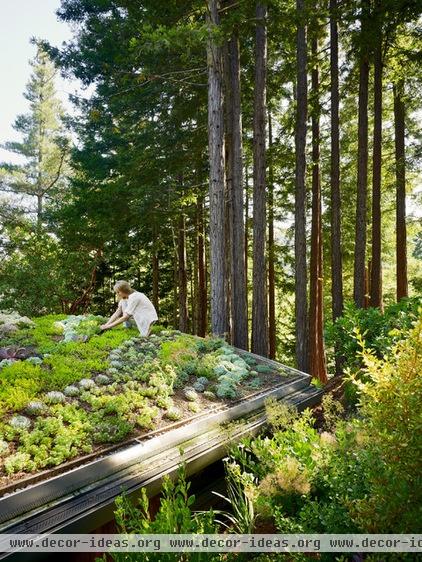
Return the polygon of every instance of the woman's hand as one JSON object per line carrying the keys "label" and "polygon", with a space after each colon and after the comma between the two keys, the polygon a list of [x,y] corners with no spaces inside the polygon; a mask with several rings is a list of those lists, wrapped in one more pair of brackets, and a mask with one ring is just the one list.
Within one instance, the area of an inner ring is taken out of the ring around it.
{"label": "woman's hand", "polygon": [[107,330],[108,328],[109,330],[109,326],[107,322],[106,324],[101,325],[100,328],[103,331]]}

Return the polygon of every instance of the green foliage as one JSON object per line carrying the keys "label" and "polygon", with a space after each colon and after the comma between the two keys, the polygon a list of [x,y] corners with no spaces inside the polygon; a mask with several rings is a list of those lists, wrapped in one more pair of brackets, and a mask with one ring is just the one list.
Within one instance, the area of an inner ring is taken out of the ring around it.
{"label": "green foliage", "polygon": [[103,416],[101,414],[93,417],[93,428],[92,439],[94,443],[114,443],[122,440],[129,435],[133,428],[132,424],[128,422],[119,415]]}
{"label": "green foliage", "polygon": [[[359,390],[359,415],[347,421],[342,419],[343,407],[328,394],[323,401],[325,432],[314,429],[310,411],[299,414],[285,404],[272,400],[266,401],[266,413],[274,435],[243,439],[240,445],[231,448],[230,455],[237,468],[235,472],[237,480],[236,496],[239,501],[246,493],[253,500],[253,513],[272,522],[280,533],[420,533],[421,478],[420,473],[421,430],[420,403],[422,392],[422,315],[405,340],[393,345],[387,358],[379,359],[373,351],[366,348],[363,339],[358,337],[366,383],[354,374],[352,380]],[[245,485],[245,480],[252,474],[257,477],[257,483]]]}
{"label": "green foliage", "polygon": [[342,416],[344,412],[344,408],[342,404],[337,400],[335,400],[331,394],[327,394],[322,397],[322,402],[324,421],[324,429],[328,431],[334,431],[336,427],[337,422]]}
{"label": "green foliage", "polygon": [[[138,534],[211,534],[216,532],[217,527],[214,521],[214,511],[196,513],[191,510],[195,500],[195,495],[189,495],[190,483],[186,481],[184,465],[180,465],[175,483],[167,476],[163,477],[162,494],[158,511],[153,520],[149,511],[149,502],[145,488],[141,488],[141,494],[138,500],[134,503],[125,493],[116,499],[115,519],[119,533]],[[138,559],[147,562],[155,561],[163,562],[180,561],[180,553],[151,552],[143,552]],[[111,558],[117,562],[122,562],[127,559],[127,554],[121,553],[110,553]],[[200,562],[204,558],[202,553],[192,553],[188,558],[194,562]],[[210,553],[206,557],[210,562],[219,559],[219,555]]]}
{"label": "green foliage", "polygon": [[239,465],[229,458],[224,458],[224,466],[226,475],[227,491],[227,497],[216,492],[214,494],[221,497],[230,504],[230,511],[216,511],[215,513],[219,515],[223,515],[226,521],[218,521],[232,533],[247,534],[253,533],[257,516],[254,506],[254,501],[257,495],[256,478],[252,473],[245,472],[241,472]]}
{"label": "green foliage", "polygon": [[17,453],[5,460],[5,469],[7,474],[22,471],[28,472],[51,466],[55,466],[82,453],[91,452],[91,447],[89,437],[91,426],[88,416],[84,411],[73,405],[56,405],[51,410],[51,415],[45,418],[37,418],[31,431],[24,431],[19,434],[17,445]]}
{"label": "green foliage", "polygon": [[346,360],[345,367],[356,369],[360,367],[362,363],[359,353],[359,344],[356,338],[357,331],[363,336],[366,346],[372,349],[380,357],[389,352],[395,343],[396,343],[406,335],[419,316],[418,310],[422,305],[422,297],[404,298],[398,303],[394,303],[385,307],[384,314],[377,308],[358,308],[351,302],[345,304],[344,314],[333,324],[328,325],[326,332],[328,346],[337,346],[339,355],[344,356]]}
{"label": "green foliage", "polygon": [[420,532],[420,510],[422,488],[419,453],[422,449],[420,405],[422,393],[422,313],[415,326],[410,332],[409,337],[394,346],[389,358],[379,359],[373,352],[362,345],[362,356],[365,371],[369,378],[367,384],[356,380],[360,394],[360,409],[364,420],[358,422],[358,427],[364,436],[364,452],[367,463],[368,477],[370,493],[356,505],[356,519],[362,525],[367,525],[374,532]]}

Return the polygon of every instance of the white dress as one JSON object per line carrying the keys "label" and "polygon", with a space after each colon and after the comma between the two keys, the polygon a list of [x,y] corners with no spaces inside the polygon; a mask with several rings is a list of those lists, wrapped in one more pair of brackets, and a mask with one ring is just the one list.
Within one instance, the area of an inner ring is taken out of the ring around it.
{"label": "white dress", "polygon": [[158,319],[157,313],[154,306],[148,297],[144,294],[135,290],[127,299],[121,299],[120,304],[122,313],[133,317],[141,336],[148,336],[151,324]]}

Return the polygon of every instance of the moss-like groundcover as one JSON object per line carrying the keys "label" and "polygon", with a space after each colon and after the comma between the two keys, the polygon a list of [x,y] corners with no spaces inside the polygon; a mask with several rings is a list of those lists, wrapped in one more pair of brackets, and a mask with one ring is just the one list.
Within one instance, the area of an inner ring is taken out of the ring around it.
{"label": "moss-like groundcover", "polygon": [[105,446],[191,416],[218,401],[229,402],[280,380],[284,372],[259,363],[249,354],[240,355],[221,338],[201,338],[156,326],[149,338],[139,337],[137,330],[120,327],[100,334],[99,325],[105,320],[97,316],[46,316],[31,320],[14,315],[0,314],[0,413],[0,472],[3,483],[22,474],[56,466],[77,456],[95,451]]}

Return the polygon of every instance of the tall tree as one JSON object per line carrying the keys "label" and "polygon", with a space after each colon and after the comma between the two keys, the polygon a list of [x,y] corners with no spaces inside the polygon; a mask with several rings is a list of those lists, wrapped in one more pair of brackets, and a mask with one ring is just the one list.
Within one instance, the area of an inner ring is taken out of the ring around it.
{"label": "tall tree", "polygon": [[197,309],[198,325],[197,334],[202,337],[205,337],[207,329],[207,296],[205,274],[205,263],[204,222],[204,208],[203,196],[199,196],[197,200],[197,211],[196,215],[197,219],[196,227],[197,243],[197,248],[198,278]]}
{"label": "tall tree", "polygon": [[[341,205],[340,182],[340,136],[339,131],[340,127],[339,118],[339,64],[338,13],[338,7],[337,0],[330,0],[330,99],[331,118],[330,141],[331,145],[330,162],[330,187],[331,209],[331,235],[330,239],[331,251],[331,278],[332,312],[333,322],[343,314],[343,275],[341,241]],[[341,373],[341,359],[336,353],[336,376]]]}
{"label": "tall tree", "polygon": [[185,215],[181,212],[178,219],[177,256],[178,254],[178,277],[179,321],[178,329],[183,332],[188,332],[188,296],[186,256],[186,242],[185,219]]}
{"label": "tall tree", "polygon": [[312,132],[312,216],[311,239],[310,274],[310,299],[309,322],[309,364],[310,374],[314,377],[325,383],[327,379],[323,333],[323,310],[322,277],[323,273],[322,260],[322,235],[321,202],[320,157],[320,104],[318,56],[318,20],[313,25],[311,42],[312,56],[312,64],[311,79],[312,87],[311,96],[312,106],[311,110]]}
{"label": "tall tree", "polygon": [[208,131],[210,176],[209,180],[210,220],[209,228],[210,238],[210,270],[211,292],[211,329],[213,334],[222,335],[227,332],[226,298],[225,293],[225,230],[224,226],[225,216],[224,196],[225,182],[224,126],[223,97],[222,49],[215,34],[220,25],[219,18],[219,0],[209,0],[207,17],[209,28],[209,37],[207,47],[208,79]]}
{"label": "tall tree", "polygon": [[259,1],[256,5],[255,73],[253,132],[253,154],[254,158],[253,179],[253,288],[252,315],[252,343],[251,347],[253,352],[263,356],[268,356],[267,286],[266,263],[266,86],[267,64],[267,34],[266,25],[267,7]]}
{"label": "tall tree", "polygon": [[242,125],[240,75],[240,60],[238,31],[235,27],[229,40],[228,46],[229,79],[231,110],[231,148],[230,152],[231,162],[231,214],[232,228],[231,251],[231,298],[232,340],[234,346],[248,350],[247,290],[246,285],[245,258],[245,229],[243,216],[244,208]]}
{"label": "tall tree", "polygon": [[63,110],[55,89],[55,76],[57,71],[48,54],[41,45],[37,43],[37,53],[31,64],[33,71],[25,92],[24,96],[30,103],[30,112],[24,115],[20,115],[16,118],[14,129],[23,136],[22,142],[8,142],[3,146],[6,150],[16,153],[25,158],[26,162],[18,165],[2,165],[1,175],[2,181],[0,190],[36,199],[35,211],[38,227],[42,225],[45,198],[59,192],[64,185],[64,176],[66,160],[69,152],[69,144],[64,132],[62,120]]}
{"label": "tall tree", "polygon": [[383,44],[381,0],[375,0],[374,11],[372,20],[374,23],[374,83],[373,87],[374,97],[374,118],[373,141],[372,184],[372,235],[371,258],[370,306],[382,308],[382,280],[381,257],[381,183],[382,161],[382,102]]}
{"label": "tall tree", "polygon": [[276,334],[275,301],[275,252],[274,229],[274,165],[273,144],[272,123],[271,112],[268,110],[268,128],[269,150],[269,176],[268,199],[268,299],[269,321],[269,358],[275,358],[276,354]]}
{"label": "tall tree", "polygon": [[354,270],[354,300],[357,307],[363,308],[365,304],[365,272],[366,258],[367,198],[368,154],[368,98],[369,76],[369,55],[368,24],[370,8],[370,0],[361,0],[361,24],[359,54],[359,88],[358,111],[358,135],[357,192],[355,231]]}
{"label": "tall tree", "polygon": [[305,0],[296,0],[296,7],[298,22],[297,26],[296,47],[297,56],[296,99],[295,149],[296,163],[295,200],[295,308],[296,330],[296,361],[298,369],[307,372],[308,368],[307,291],[306,236],[306,186],[305,182],[306,168],[307,101],[307,52],[306,29]]}
{"label": "tall tree", "polygon": [[408,295],[407,262],[406,207],[406,174],[405,151],[405,113],[404,90],[404,79],[401,79],[393,85],[394,105],[395,154],[396,196],[396,290],[397,302]]}
{"label": "tall tree", "polygon": [[339,116],[339,57],[338,50],[339,46],[338,33],[338,7],[337,0],[330,0],[330,104],[331,116],[330,139],[331,146],[330,163],[331,221],[331,252],[333,320],[342,315],[343,309],[343,288],[341,242],[341,203],[340,180],[340,148],[339,131],[340,127]]}

